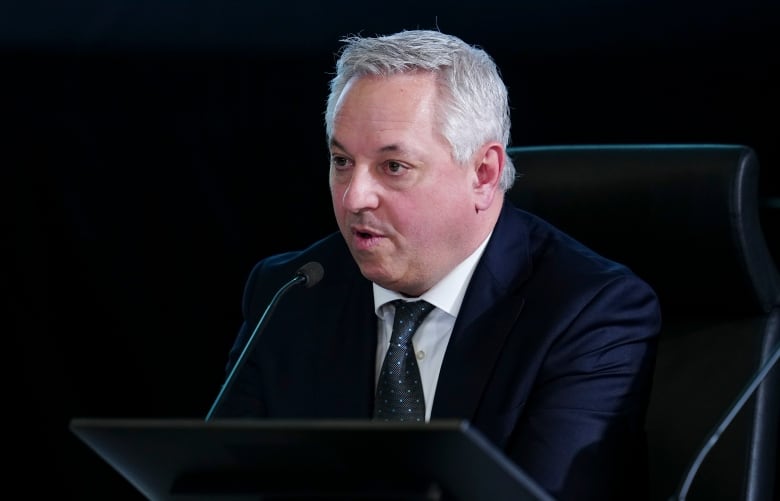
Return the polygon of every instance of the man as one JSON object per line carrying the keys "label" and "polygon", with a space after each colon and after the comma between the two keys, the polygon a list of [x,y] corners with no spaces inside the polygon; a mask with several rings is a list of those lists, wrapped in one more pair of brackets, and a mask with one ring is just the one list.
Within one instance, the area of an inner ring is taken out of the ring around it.
{"label": "man", "polygon": [[[328,96],[325,122],[330,154],[330,191],[339,231],[302,250],[269,257],[258,263],[247,280],[243,308],[245,320],[230,356],[230,369],[274,294],[304,264],[314,261],[323,265],[325,276],[316,287],[289,289],[239,371],[218,415],[310,419],[467,419],[557,499],[635,499],[642,493],[644,422],[661,319],[655,292],[625,267],[600,256],[542,220],[512,206],[503,196],[515,180],[515,169],[505,151],[511,134],[507,91],[491,58],[483,50],[436,31],[418,30],[371,38],[345,38]],[[407,368],[422,395],[404,402],[404,409],[388,408],[384,375],[389,351]],[[390,337],[395,313],[412,305],[393,302],[400,299],[434,305],[421,320],[408,348]]]}

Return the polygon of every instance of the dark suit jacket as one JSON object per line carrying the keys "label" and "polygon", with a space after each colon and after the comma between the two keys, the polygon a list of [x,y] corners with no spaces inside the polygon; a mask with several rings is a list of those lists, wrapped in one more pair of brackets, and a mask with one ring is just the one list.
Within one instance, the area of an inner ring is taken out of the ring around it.
{"label": "dark suit jacket", "polygon": [[[641,499],[645,455],[643,429],[660,323],[659,305],[652,289],[625,267],[600,256],[541,219],[511,206],[507,199],[495,229],[469,285],[444,358],[432,409],[432,418],[466,418],[557,499]],[[231,354],[230,367],[276,291],[306,262],[319,261],[326,270],[322,282],[311,288],[295,287],[281,300],[232,387],[218,416],[248,416],[282,418],[370,418],[373,406],[377,328],[370,282],[361,275],[340,234],[332,234],[303,250],[269,257],[256,264],[246,284],[243,308],[245,320]]]}

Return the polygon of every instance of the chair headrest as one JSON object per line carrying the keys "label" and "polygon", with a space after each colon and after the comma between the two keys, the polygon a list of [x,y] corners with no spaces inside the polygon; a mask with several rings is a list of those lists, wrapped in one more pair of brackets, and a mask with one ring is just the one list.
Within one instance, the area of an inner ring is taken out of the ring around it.
{"label": "chair headrest", "polygon": [[642,144],[638,145],[590,145],[515,147],[508,150],[520,176],[506,196],[518,206],[544,218],[605,256],[627,265],[654,287],[667,311],[686,313],[718,312],[761,313],[780,303],[780,280],[776,264],[768,250],[760,222],[758,207],[758,185],[759,163],[753,149],[740,145],[680,144]]}

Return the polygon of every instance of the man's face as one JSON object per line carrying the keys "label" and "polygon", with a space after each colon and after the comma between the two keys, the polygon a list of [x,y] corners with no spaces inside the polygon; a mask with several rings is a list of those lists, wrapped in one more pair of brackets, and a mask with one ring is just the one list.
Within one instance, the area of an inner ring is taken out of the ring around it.
{"label": "man's face", "polygon": [[363,77],[349,81],[337,104],[331,144],[330,185],[333,206],[339,228],[364,276],[386,288],[412,296],[421,295],[474,250],[474,201],[472,193],[476,178],[475,169],[456,164],[435,120],[437,93],[434,75],[427,73],[413,73],[388,77]]}

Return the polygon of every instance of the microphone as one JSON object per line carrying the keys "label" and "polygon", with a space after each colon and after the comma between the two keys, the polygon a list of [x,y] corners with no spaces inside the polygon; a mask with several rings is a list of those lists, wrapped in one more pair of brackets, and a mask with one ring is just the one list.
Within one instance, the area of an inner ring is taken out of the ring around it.
{"label": "microphone", "polygon": [[761,384],[780,357],[780,342],[772,350],[765,361],[751,379],[743,391],[739,393],[735,401],[727,410],[724,416],[711,433],[685,473],[676,494],[670,497],[670,501],[684,501],[696,474],[706,456],[718,440],[722,434],[756,389]]}
{"label": "microphone", "polygon": [[308,288],[312,287],[321,281],[324,275],[324,271],[323,267],[320,263],[313,261],[305,264],[298,269],[293,277],[278,290],[268,305],[243,348],[233,367],[227,377],[220,391],[212,405],[204,421],[210,421],[215,413],[222,404],[225,395],[232,385],[235,380],[236,375],[245,362],[247,355],[251,350],[253,344],[263,330],[280,299],[293,286],[301,284]]}

